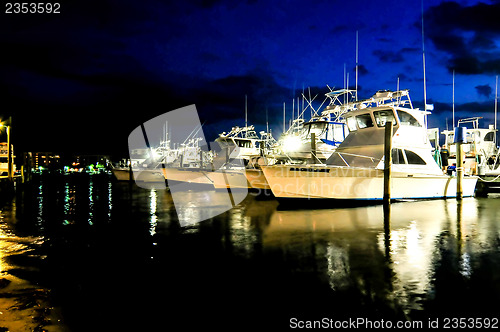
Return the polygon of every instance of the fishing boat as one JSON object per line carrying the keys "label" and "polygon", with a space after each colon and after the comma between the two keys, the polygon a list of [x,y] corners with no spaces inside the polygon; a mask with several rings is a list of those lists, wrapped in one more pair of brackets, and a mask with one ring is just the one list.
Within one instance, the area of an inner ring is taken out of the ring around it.
{"label": "fishing boat", "polygon": [[229,133],[222,132],[214,142],[219,143],[220,150],[218,154],[214,159],[214,169],[210,171],[204,171],[205,175],[211,180],[216,189],[229,188],[256,188],[258,183],[253,184],[255,179],[247,176],[247,172],[256,171],[257,173],[256,163],[261,157],[267,155],[270,149],[276,142],[271,133],[262,131],[257,135],[254,126],[246,126],[244,127],[233,127]]}
{"label": "fishing boat", "polygon": [[203,140],[201,137],[191,137],[181,144],[177,157],[172,163],[162,165],[163,176],[169,183],[182,182],[196,184],[201,184],[212,185],[212,181],[208,178],[204,172],[207,167],[212,163],[212,153],[206,149],[203,148],[201,144]]}
{"label": "fishing boat", "polygon": [[[494,174],[492,173],[500,174],[497,170],[498,168],[498,149],[495,142],[496,130],[494,125],[489,125],[488,128],[480,128],[479,121],[483,117],[473,117],[458,120],[458,127],[466,127],[466,143],[462,144],[464,154],[465,158],[464,163],[464,168],[466,173],[477,175]],[[445,130],[441,133],[445,136],[445,145],[449,152],[449,156],[448,165],[456,164],[456,145],[453,143],[455,134],[453,130]]]}
{"label": "fishing boat", "polygon": [[[432,149],[427,133],[426,118],[429,112],[413,108],[408,90],[393,91],[381,91],[370,99],[359,101],[357,109],[344,114],[350,133],[325,163],[319,163],[304,165],[274,165],[261,167],[274,195],[279,198],[363,200],[383,200],[384,188],[384,142],[385,124],[390,120],[393,124],[392,148],[391,189],[392,199],[420,199],[456,197],[456,177],[445,175],[433,158]],[[463,180],[463,196],[473,196],[477,180],[477,176],[466,176]]]}
{"label": "fishing boat", "polygon": [[167,127],[167,123],[165,123],[163,136],[158,145],[142,148],[135,148],[130,150],[130,159],[123,159],[118,163],[111,165],[111,170],[116,179],[120,181],[128,181],[132,179],[138,182],[154,183],[165,184],[165,180],[162,169],[166,165],[171,165],[176,162],[179,158],[181,150],[172,146],[168,133]]}
{"label": "fishing boat", "polygon": [[[279,163],[305,164],[316,158],[320,162],[324,162],[345,138],[348,133],[347,127],[343,115],[353,109],[356,105],[354,97],[356,91],[349,89],[342,89],[338,90],[332,90],[325,94],[326,98],[322,105],[317,109],[321,108],[325,101],[329,99],[329,103],[320,114],[312,107],[312,100],[307,100],[308,106],[302,110],[302,112],[297,111],[297,118],[292,120],[292,124],[279,140],[272,157]],[[307,121],[304,120],[303,115],[310,108],[312,117]]]}

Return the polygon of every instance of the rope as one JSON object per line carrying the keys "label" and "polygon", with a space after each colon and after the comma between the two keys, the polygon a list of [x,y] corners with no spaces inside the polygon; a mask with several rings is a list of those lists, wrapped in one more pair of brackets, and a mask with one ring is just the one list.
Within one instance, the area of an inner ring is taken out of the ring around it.
{"label": "rope", "polygon": [[478,177],[480,181],[481,180],[483,182],[489,182],[487,183],[491,182],[495,182],[499,177],[500,179],[500,175],[496,176],[494,179],[490,180],[486,180],[480,177]]}

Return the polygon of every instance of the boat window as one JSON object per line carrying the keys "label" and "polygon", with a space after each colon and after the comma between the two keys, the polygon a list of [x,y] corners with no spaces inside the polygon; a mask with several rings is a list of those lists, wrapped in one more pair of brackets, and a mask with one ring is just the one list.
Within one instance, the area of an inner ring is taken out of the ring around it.
{"label": "boat window", "polygon": [[235,143],[230,139],[218,139],[218,144],[222,147],[220,148],[225,148],[235,146]]}
{"label": "boat window", "polygon": [[327,139],[332,141],[341,142],[345,139],[345,131],[344,124],[330,124],[329,127],[328,132]]}
{"label": "boat window", "polygon": [[392,163],[395,164],[405,164],[405,159],[404,161],[403,153],[401,149],[393,149],[392,152]]}
{"label": "boat window", "polygon": [[485,135],[484,140],[485,141],[494,141],[494,132],[489,132]]}
{"label": "boat window", "polygon": [[317,123],[310,123],[309,126],[309,136],[312,132],[313,133],[318,137],[322,135],[326,128],[327,123],[323,122],[319,122]]}
{"label": "boat window", "polygon": [[404,111],[398,110],[397,111],[400,122],[401,125],[403,125],[421,127],[421,125],[415,117],[414,117],[410,114]]}
{"label": "boat window", "polygon": [[375,111],[373,112],[376,124],[380,127],[384,127],[387,121],[392,121],[394,125],[396,123],[393,111],[392,110],[384,110],[380,111]]}
{"label": "boat window", "polygon": [[238,147],[243,148],[252,148],[252,146],[251,141],[247,140],[236,140],[236,144],[237,142]]}
{"label": "boat window", "polygon": [[408,164],[419,165],[426,165],[426,163],[420,156],[413,152],[408,150],[405,150],[405,152]]}
{"label": "boat window", "polygon": [[356,121],[355,117],[348,117],[347,119],[347,123],[349,131],[355,131],[357,130]]}
{"label": "boat window", "polygon": [[356,116],[357,123],[360,130],[361,129],[371,127],[373,127],[374,126],[373,121],[370,114],[368,113],[369,114],[364,114]]}

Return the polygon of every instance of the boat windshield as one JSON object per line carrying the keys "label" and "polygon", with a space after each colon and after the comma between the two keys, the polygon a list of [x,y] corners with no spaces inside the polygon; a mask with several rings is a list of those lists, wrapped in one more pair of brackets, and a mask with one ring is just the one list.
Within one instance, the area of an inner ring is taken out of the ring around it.
{"label": "boat windshield", "polygon": [[397,110],[398,115],[400,122],[401,125],[413,126],[418,127],[422,127],[422,126],[415,117],[414,117],[410,114],[406,112],[401,110]]}
{"label": "boat windshield", "polygon": [[373,113],[377,126],[381,127],[385,127],[386,122],[391,121],[395,126],[396,122],[395,120],[394,113],[390,110],[381,110],[379,111],[374,111]]}
{"label": "boat windshield", "polygon": [[305,124],[305,125],[307,132],[307,136],[309,136],[313,133],[318,137],[322,135],[326,129],[327,125],[327,123],[325,122],[313,122],[311,123]]}
{"label": "boat windshield", "polygon": [[485,141],[489,141],[493,142],[494,140],[494,132],[489,132],[485,135],[484,140]]}
{"label": "boat windshield", "polygon": [[235,146],[235,142],[233,142],[233,140],[229,138],[219,138],[216,140],[221,148],[224,148],[231,147]]}
{"label": "boat windshield", "polygon": [[349,131],[355,131],[357,130],[356,121],[355,117],[348,117],[347,120],[347,124]]}
{"label": "boat windshield", "polygon": [[359,129],[362,129],[374,126],[373,121],[370,114],[368,112],[367,114],[363,114],[356,116],[356,119]]}

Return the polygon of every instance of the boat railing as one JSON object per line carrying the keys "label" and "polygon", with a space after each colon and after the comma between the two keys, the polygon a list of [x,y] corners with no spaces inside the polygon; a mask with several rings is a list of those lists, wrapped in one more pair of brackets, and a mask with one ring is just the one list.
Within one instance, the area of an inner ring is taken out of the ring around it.
{"label": "boat railing", "polygon": [[369,156],[362,155],[349,153],[345,152],[334,152],[334,153],[339,155],[339,156],[346,165],[347,167],[351,167],[347,161],[345,160],[344,156],[350,156],[354,157],[370,159],[371,162],[380,162],[381,160],[380,158],[376,158]]}

